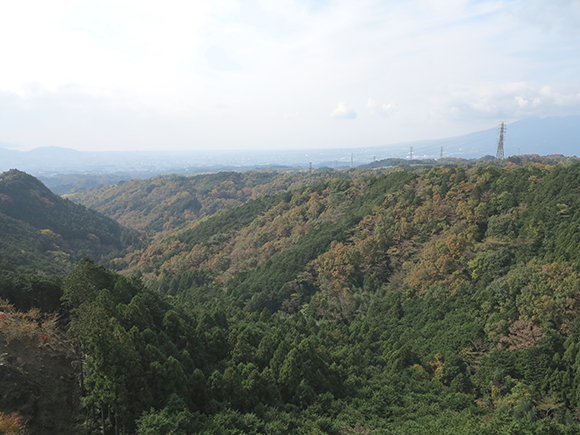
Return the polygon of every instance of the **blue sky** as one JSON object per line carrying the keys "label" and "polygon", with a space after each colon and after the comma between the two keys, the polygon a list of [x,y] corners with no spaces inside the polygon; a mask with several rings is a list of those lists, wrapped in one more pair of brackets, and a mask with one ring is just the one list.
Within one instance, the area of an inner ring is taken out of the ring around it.
{"label": "blue sky", "polygon": [[493,0],[319,1],[301,0],[254,1],[219,0],[205,1],[92,1],[72,0],[34,1],[20,0],[0,7],[0,142],[18,144],[23,149],[54,145],[86,150],[354,148],[383,145],[406,141],[454,136],[533,116],[580,115],[580,0]]}

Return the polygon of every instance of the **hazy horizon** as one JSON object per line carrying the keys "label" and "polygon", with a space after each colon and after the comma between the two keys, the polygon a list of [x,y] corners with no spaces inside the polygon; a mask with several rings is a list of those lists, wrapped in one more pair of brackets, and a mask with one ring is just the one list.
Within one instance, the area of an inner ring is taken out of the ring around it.
{"label": "hazy horizon", "polygon": [[0,143],[15,144],[21,149],[56,146],[86,151],[115,150],[287,150],[360,148],[452,137],[493,128],[501,121],[511,122],[531,117],[580,115],[580,58],[580,3],[576,0],[417,0],[405,2],[290,0],[280,2],[238,1],[101,2],[60,0],[51,3],[24,0],[6,5],[0,18],[0,55],[4,67],[0,69]]}

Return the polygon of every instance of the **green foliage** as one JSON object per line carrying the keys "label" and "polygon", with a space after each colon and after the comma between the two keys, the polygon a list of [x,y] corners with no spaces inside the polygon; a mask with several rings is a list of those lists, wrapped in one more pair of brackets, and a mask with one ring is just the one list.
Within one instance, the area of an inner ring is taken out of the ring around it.
{"label": "green foliage", "polygon": [[[580,433],[577,410],[580,406],[580,261],[573,247],[579,222],[580,164],[554,167],[534,165],[519,167],[431,168],[419,171],[393,170],[385,175],[330,180],[249,200],[158,236],[143,252],[134,253],[123,276],[83,259],[63,281],[63,301],[70,312],[69,335],[79,350],[79,366],[83,371],[86,413],[107,435],[117,429],[126,433],[277,434],[493,434]],[[223,188],[235,176],[222,174],[212,180]],[[152,180],[150,195],[164,183]],[[182,199],[175,207],[198,207]],[[130,272],[137,272],[143,280],[128,278]],[[32,287],[49,285],[29,279]],[[6,281],[8,286],[17,285],[15,276]]]}
{"label": "green foliage", "polygon": [[82,206],[57,196],[48,189],[37,179],[16,169],[0,174],[0,237],[0,266],[4,270],[29,271],[56,274],[70,270],[71,264],[88,255],[97,259],[114,251],[118,251],[140,241],[133,230],[125,230],[116,222]]}
{"label": "green foliage", "polygon": [[177,227],[189,221],[197,220],[223,209],[235,208],[249,200],[258,198],[264,195],[272,195],[279,191],[302,186],[313,179],[318,182],[332,176],[326,173],[319,173],[311,177],[296,172],[282,173],[264,171],[260,172],[221,172],[213,174],[198,175],[191,177],[181,176],[163,177],[146,180],[131,180],[112,187],[101,186],[71,195],[71,199],[117,220],[124,225],[140,230],[157,232]]}
{"label": "green foliage", "polygon": [[26,311],[32,308],[38,308],[45,312],[51,312],[58,311],[60,307],[60,299],[62,295],[62,277],[56,276],[40,276],[37,274],[29,274],[10,272],[6,271],[0,275],[0,299],[8,300],[15,305],[18,310]]}

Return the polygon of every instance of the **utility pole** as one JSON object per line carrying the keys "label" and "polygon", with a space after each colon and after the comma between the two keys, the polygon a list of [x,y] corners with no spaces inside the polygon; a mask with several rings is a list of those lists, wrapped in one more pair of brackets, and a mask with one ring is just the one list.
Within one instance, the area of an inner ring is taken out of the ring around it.
{"label": "utility pole", "polygon": [[410,159],[412,162],[413,158],[413,148],[411,145],[410,150]]}
{"label": "utility pole", "polygon": [[500,124],[499,131],[499,138],[497,147],[497,151],[496,158],[499,159],[504,159],[504,138],[506,130],[506,126],[504,121],[503,120]]}

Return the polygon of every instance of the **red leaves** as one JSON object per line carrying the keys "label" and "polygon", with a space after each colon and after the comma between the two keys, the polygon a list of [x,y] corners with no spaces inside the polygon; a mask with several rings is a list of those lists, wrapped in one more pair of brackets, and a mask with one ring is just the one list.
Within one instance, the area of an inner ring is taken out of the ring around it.
{"label": "red leaves", "polygon": [[501,338],[498,344],[498,347],[505,348],[510,351],[525,349],[533,347],[545,336],[538,327],[533,324],[532,322],[523,320],[516,320],[509,328],[510,334]]}

